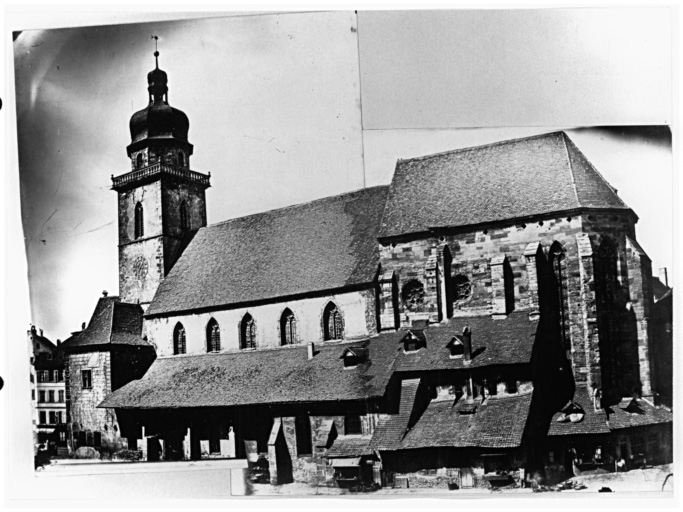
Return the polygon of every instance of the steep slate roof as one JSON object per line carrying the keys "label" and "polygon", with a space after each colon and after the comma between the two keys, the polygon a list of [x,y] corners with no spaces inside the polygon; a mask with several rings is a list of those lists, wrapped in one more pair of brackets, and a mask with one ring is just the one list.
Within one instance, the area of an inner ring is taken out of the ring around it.
{"label": "steep slate roof", "polygon": [[232,220],[200,229],[160,286],[147,312],[147,316],[168,314],[200,308],[224,306],[371,283],[377,271],[379,259],[377,235],[388,188],[383,185]]}
{"label": "steep slate roof", "polygon": [[[513,312],[503,319],[494,319],[490,316],[455,317],[449,320],[448,325],[438,324],[428,326],[423,331],[426,337],[426,346],[414,352],[405,353],[400,342],[406,334],[405,330],[379,335],[383,343],[395,344],[396,354],[393,370],[400,372],[440,370],[468,368],[476,368],[495,365],[522,364],[530,362],[538,325],[538,321],[529,321],[528,312]],[[463,357],[451,358],[447,346],[455,335],[461,335],[466,324],[471,328],[472,352],[473,356],[470,363],[466,364]]]}
{"label": "steep slate roof", "polygon": [[316,347],[317,354],[309,361],[306,346],[296,346],[274,349],[163,357],[157,358],[142,379],[131,382],[106,397],[99,407],[133,408],[180,408],[348,400],[357,400],[383,396],[391,374],[390,369],[391,360],[383,353],[375,352],[373,342],[365,343],[371,349],[368,361],[352,369],[345,369],[340,356],[344,349],[344,344]]}
{"label": "steep slate roof", "polygon": [[452,227],[472,225],[582,208],[604,208],[629,209],[612,188],[571,141],[563,131],[548,134],[398,161],[386,205],[379,237],[381,238],[428,231],[431,227]]}
{"label": "steep slate roof", "polygon": [[373,451],[370,447],[372,436],[352,435],[342,436],[337,437],[325,456],[329,458],[357,457],[367,455],[372,455]]}
{"label": "steep slate roof", "polygon": [[673,422],[673,415],[671,410],[664,406],[656,407],[646,400],[640,399],[637,400],[638,412],[628,412],[627,407],[633,398],[624,398],[618,405],[612,406],[606,409],[609,425],[611,430],[652,425]]}
{"label": "steep slate roof", "polygon": [[64,345],[64,350],[70,350],[77,347],[111,345],[126,345],[151,346],[142,338],[143,310],[139,305],[120,302],[119,297],[112,296],[100,298],[93,314],[85,330],[68,340]]}
{"label": "steep slate roof", "polygon": [[561,415],[560,412],[555,413],[550,423],[548,433],[549,436],[604,434],[609,434],[610,430],[607,421],[607,416],[603,409],[595,410],[592,400],[588,391],[585,387],[581,386],[576,389],[574,395],[573,402],[579,405],[583,410],[585,414],[584,418],[580,422],[573,423],[567,420],[562,422],[558,421]]}
{"label": "steep slate roof", "polygon": [[386,451],[425,448],[465,448],[469,447],[490,448],[511,448],[520,447],[529,412],[533,392],[523,394],[504,396],[493,396],[480,403],[473,414],[460,414],[461,410],[471,406],[463,397],[455,403],[451,400],[433,400],[416,423],[400,442],[387,443],[382,441],[387,437],[385,431],[388,422],[378,424],[373,437],[373,448]]}

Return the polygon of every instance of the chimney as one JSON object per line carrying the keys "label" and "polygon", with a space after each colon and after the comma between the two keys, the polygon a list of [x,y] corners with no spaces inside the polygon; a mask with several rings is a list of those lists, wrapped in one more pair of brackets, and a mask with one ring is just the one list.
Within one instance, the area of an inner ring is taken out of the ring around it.
{"label": "chimney", "polygon": [[86,328],[86,322],[82,322],[81,329],[81,331],[84,331]]}
{"label": "chimney", "polygon": [[61,341],[62,340],[58,339],[56,341],[57,346],[59,347],[61,343]]}
{"label": "chimney", "polygon": [[102,293],[103,297],[107,297],[108,296],[108,292],[105,290],[104,289]]}
{"label": "chimney", "polygon": [[40,336],[43,337],[43,330],[42,328],[38,331],[40,331]]}
{"label": "chimney", "polygon": [[659,268],[659,279],[664,285],[668,287],[668,274],[667,269],[666,267],[663,267]]}
{"label": "chimney", "polygon": [[315,352],[315,346],[313,342],[310,342],[308,345],[308,360],[309,360],[313,359]]}
{"label": "chimney", "polygon": [[463,341],[463,358],[465,362],[469,362],[471,359],[472,346],[471,343],[471,331],[469,326],[464,326],[462,337]]}

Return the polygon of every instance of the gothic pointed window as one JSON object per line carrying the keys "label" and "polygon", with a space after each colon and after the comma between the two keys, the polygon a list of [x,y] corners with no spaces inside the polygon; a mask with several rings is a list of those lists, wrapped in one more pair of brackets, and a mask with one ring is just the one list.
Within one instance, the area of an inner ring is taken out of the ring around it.
{"label": "gothic pointed window", "polygon": [[221,350],[220,343],[220,329],[218,324],[215,319],[212,318],[207,325],[206,335],[207,339],[207,352],[217,352]]}
{"label": "gothic pointed window", "polygon": [[253,317],[248,313],[243,317],[240,327],[240,349],[256,349],[255,323]]}
{"label": "gothic pointed window", "polygon": [[289,309],[285,309],[281,316],[280,323],[281,345],[290,345],[296,343],[296,320],[293,313]]}
{"label": "gothic pointed window", "polygon": [[343,338],[343,326],[341,314],[336,305],[331,301],[326,307],[323,314],[324,334],[324,340],[339,340]]}
{"label": "gothic pointed window", "polygon": [[178,323],[175,328],[173,337],[174,347],[174,354],[186,354],[186,333],[184,328],[182,324]]}
{"label": "gothic pointed window", "polygon": [[[605,238],[600,245],[595,262],[595,279],[597,314],[599,338],[600,361],[603,387],[607,393],[617,391],[621,381],[625,383],[625,378],[621,374],[619,366],[621,360],[625,359],[624,355],[617,357],[617,345],[621,339],[621,321],[620,308],[618,302],[619,285],[618,280],[618,254],[616,245],[612,240]],[[629,390],[627,385],[622,385],[621,392],[625,394]]]}
{"label": "gothic pointed window", "polygon": [[139,238],[144,236],[144,219],[143,208],[142,203],[138,202],[135,207],[134,222],[135,226],[134,229],[135,235],[135,239]]}
{"label": "gothic pointed window", "polygon": [[566,257],[564,249],[560,243],[555,242],[551,245],[548,256],[550,267],[554,281],[554,289],[556,296],[554,303],[556,304],[558,317],[557,321],[561,343],[564,350],[569,353],[570,347],[569,330],[568,307],[568,300],[566,268]]}
{"label": "gothic pointed window", "polygon": [[182,200],[180,207],[180,219],[181,229],[185,230],[189,228],[189,227],[186,202]]}

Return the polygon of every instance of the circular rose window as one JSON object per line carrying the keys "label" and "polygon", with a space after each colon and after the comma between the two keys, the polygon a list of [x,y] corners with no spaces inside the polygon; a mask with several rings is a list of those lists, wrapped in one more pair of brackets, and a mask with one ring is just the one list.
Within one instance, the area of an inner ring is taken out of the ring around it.
{"label": "circular rose window", "polygon": [[414,312],[422,311],[424,304],[424,294],[425,296],[424,286],[419,280],[412,280],[404,285],[402,292],[402,299],[405,306],[409,311]]}

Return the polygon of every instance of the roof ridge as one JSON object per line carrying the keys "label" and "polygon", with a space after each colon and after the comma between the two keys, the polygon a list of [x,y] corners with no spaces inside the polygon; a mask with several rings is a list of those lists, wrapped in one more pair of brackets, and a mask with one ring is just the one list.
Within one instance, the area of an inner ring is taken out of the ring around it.
{"label": "roof ridge", "polygon": [[[562,132],[565,140],[565,148],[568,150],[569,145],[582,157],[589,167],[598,177],[614,194],[624,206],[628,207],[618,194],[617,189],[607,181],[605,177],[603,176],[586,156],[566,133]],[[574,169],[571,164],[571,160],[569,160],[569,165],[572,175],[572,182],[574,185]],[[579,201],[579,206],[583,206],[580,200]]]}
{"label": "roof ridge", "polygon": [[574,192],[577,203],[577,205],[581,206],[581,200],[580,200],[576,183],[573,166],[572,165],[568,146],[567,141],[570,140],[566,133],[562,131],[562,142],[565,150],[565,154],[567,161],[567,166],[569,171],[571,182],[572,188]]}
{"label": "roof ridge", "polygon": [[[114,329],[114,317],[116,313],[116,307],[117,301],[110,301],[112,309],[109,330],[108,339],[108,343],[112,345],[112,341]],[[105,299],[109,297],[104,297],[104,299]]]}
{"label": "roof ridge", "polygon": [[404,163],[402,162],[420,161],[451,154],[462,153],[476,150],[504,145],[548,137],[564,134],[566,135],[562,129],[557,131],[534,135],[535,136],[522,137],[504,140],[486,144],[462,148],[426,155],[404,159],[399,159],[398,162]]}
{"label": "roof ridge", "polygon": [[243,216],[225,220],[214,224],[208,225],[204,228],[199,228],[202,229],[216,227],[262,215],[270,214],[300,207],[319,202],[334,200],[339,200],[344,196],[348,196],[366,191],[374,190],[382,188],[388,189],[391,185],[378,185],[370,187],[366,187],[330,196],[327,196],[307,201],[301,203],[297,203],[269,210],[258,212]]}

